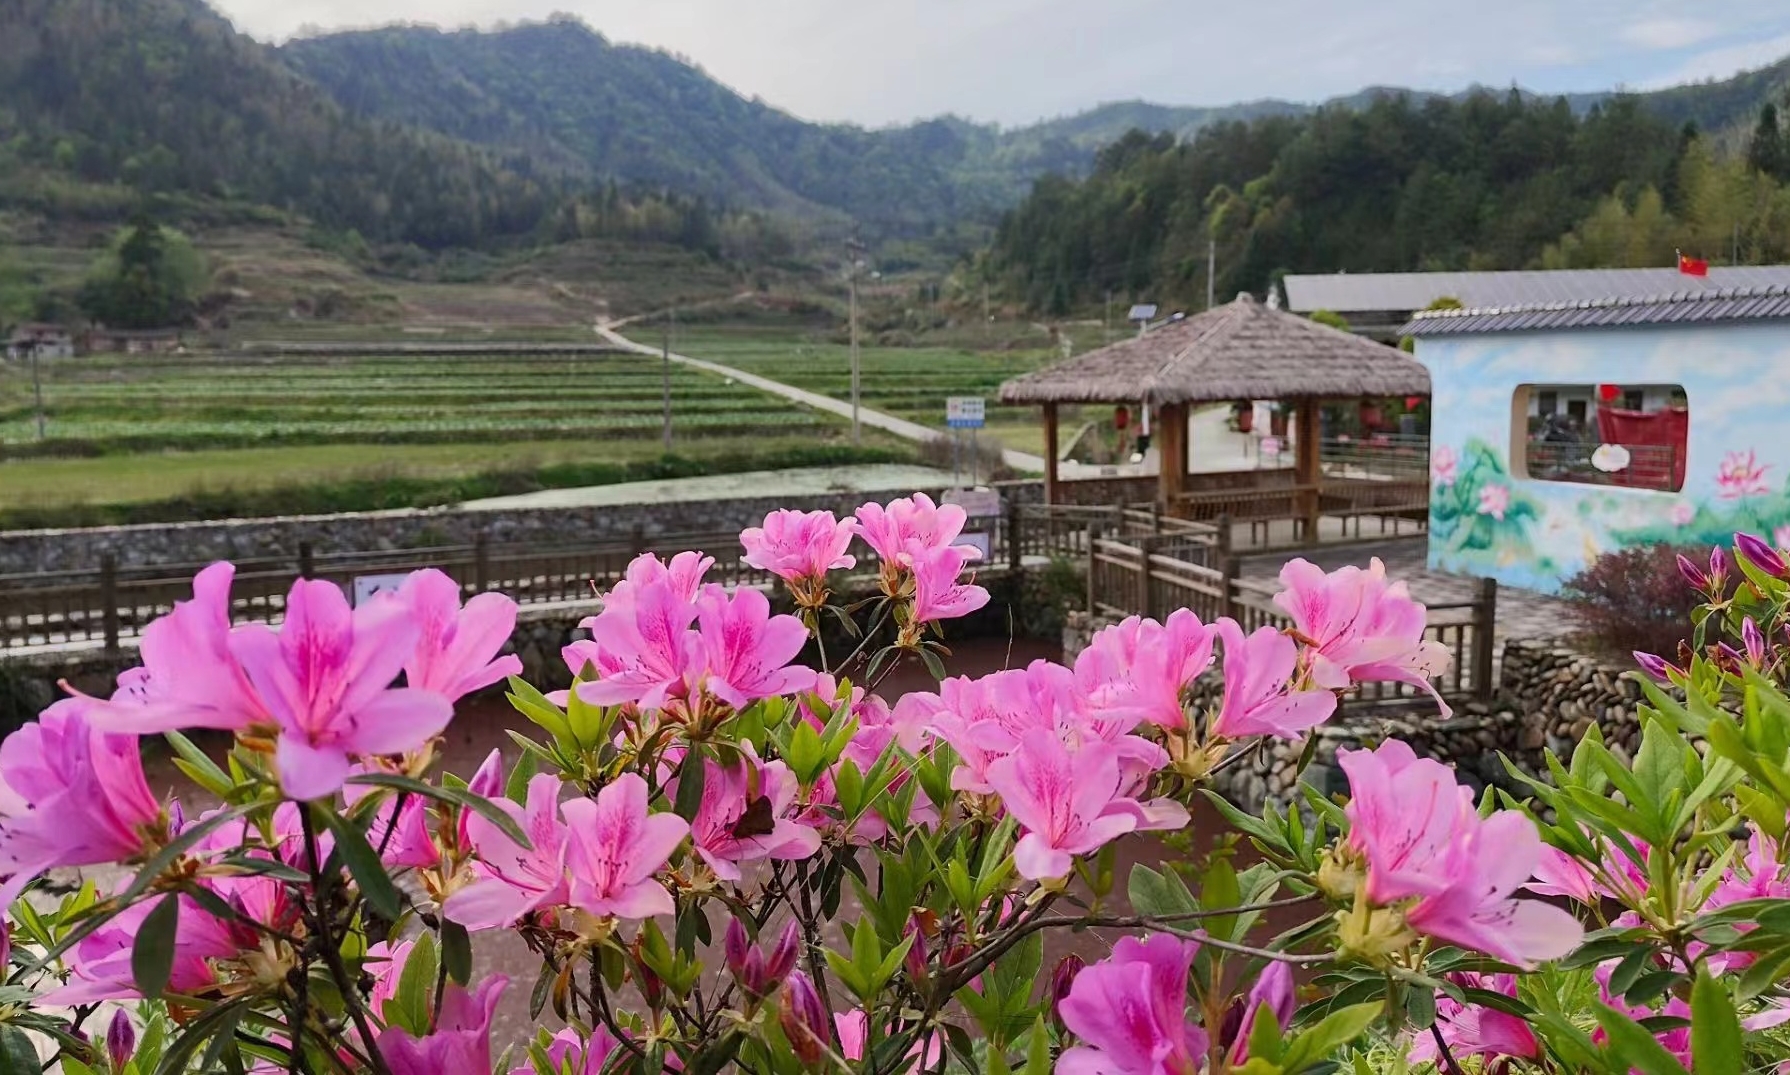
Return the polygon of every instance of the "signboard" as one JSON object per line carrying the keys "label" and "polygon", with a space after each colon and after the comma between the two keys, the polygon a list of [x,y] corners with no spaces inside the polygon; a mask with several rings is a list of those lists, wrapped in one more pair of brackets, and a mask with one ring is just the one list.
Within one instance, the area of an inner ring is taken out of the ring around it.
{"label": "signboard", "polygon": [[353,606],[359,607],[365,604],[378,594],[387,592],[396,593],[410,576],[406,574],[382,574],[374,575],[355,576],[353,580]]}
{"label": "signboard", "polygon": [[980,562],[985,562],[989,560],[991,548],[990,534],[984,532],[963,532],[953,543],[954,545],[971,546],[978,550]]}
{"label": "signboard", "polygon": [[947,426],[956,429],[979,429],[985,425],[985,400],[980,397],[947,397]]}
{"label": "signboard", "polygon": [[953,489],[944,493],[942,499],[944,503],[961,507],[968,518],[980,518],[1000,516],[1003,510],[1000,494],[993,489]]}

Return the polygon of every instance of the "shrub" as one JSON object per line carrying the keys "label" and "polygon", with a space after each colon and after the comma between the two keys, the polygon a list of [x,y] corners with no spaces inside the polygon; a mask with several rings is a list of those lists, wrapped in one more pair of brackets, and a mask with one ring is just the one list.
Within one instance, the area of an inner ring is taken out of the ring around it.
{"label": "shrub", "polygon": [[1656,545],[1630,548],[1604,554],[1567,582],[1564,592],[1570,602],[1573,617],[1585,641],[1601,652],[1623,655],[1639,651],[1675,657],[1680,641],[1689,637],[1685,613],[1694,598],[1675,561],[1681,553],[1700,563],[1708,553],[1676,546]]}

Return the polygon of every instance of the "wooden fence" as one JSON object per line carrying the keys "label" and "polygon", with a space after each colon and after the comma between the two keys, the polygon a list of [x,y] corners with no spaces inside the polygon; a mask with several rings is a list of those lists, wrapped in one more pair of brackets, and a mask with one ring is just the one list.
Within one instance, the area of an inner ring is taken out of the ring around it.
{"label": "wooden fence", "polygon": [[[1274,583],[1237,577],[1234,558],[1227,555],[1203,563],[1181,556],[1179,547],[1161,538],[1129,539],[1095,537],[1089,542],[1086,563],[1089,612],[1114,618],[1137,615],[1160,619],[1179,608],[1188,608],[1206,622],[1226,615],[1238,621],[1247,632],[1263,626],[1290,628],[1292,619],[1271,600],[1280,587]],[[1447,698],[1489,700],[1495,688],[1493,676],[1497,588],[1495,580],[1480,580],[1472,601],[1429,605],[1425,638],[1447,646],[1451,658],[1447,669],[1431,682]],[[1420,692],[1412,685],[1394,683],[1363,684],[1351,698],[1377,703],[1416,698]]]}

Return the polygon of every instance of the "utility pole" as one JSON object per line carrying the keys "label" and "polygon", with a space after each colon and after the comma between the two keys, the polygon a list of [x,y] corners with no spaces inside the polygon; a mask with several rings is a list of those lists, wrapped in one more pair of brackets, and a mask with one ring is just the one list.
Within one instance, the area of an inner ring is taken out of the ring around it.
{"label": "utility pole", "polygon": [[675,309],[664,329],[662,340],[662,431],[663,449],[666,454],[671,454],[673,443],[673,434],[670,354],[671,348],[671,327],[675,322]]}
{"label": "utility pole", "polygon": [[30,344],[31,366],[35,402],[37,439],[41,442],[46,439],[46,421],[43,400],[39,362],[39,353],[42,347],[36,340]]}
{"label": "utility pole", "polygon": [[861,255],[866,250],[855,237],[847,240],[850,332],[850,390],[852,414],[852,438],[854,447],[861,445],[860,402],[861,380],[858,322],[858,308],[857,287],[859,271],[863,264]]}
{"label": "utility pole", "polygon": [[1208,279],[1206,309],[1212,309],[1215,302],[1215,268],[1216,246],[1214,237],[1209,237],[1208,254]]}

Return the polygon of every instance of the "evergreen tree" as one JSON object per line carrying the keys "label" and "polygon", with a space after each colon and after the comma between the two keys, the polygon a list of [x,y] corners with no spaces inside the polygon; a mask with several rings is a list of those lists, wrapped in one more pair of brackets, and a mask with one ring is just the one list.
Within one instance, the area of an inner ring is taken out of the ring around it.
{"label": "evergreen tree", "polygon": [[1778,108],[1775,103],[1768,102],[1761,108],[1758,120],[1748,146],[1747,159],[1753,169],[1765,175],[1780,179],[1786,176],[1786,149],[1784,135],[1780,128]]}

